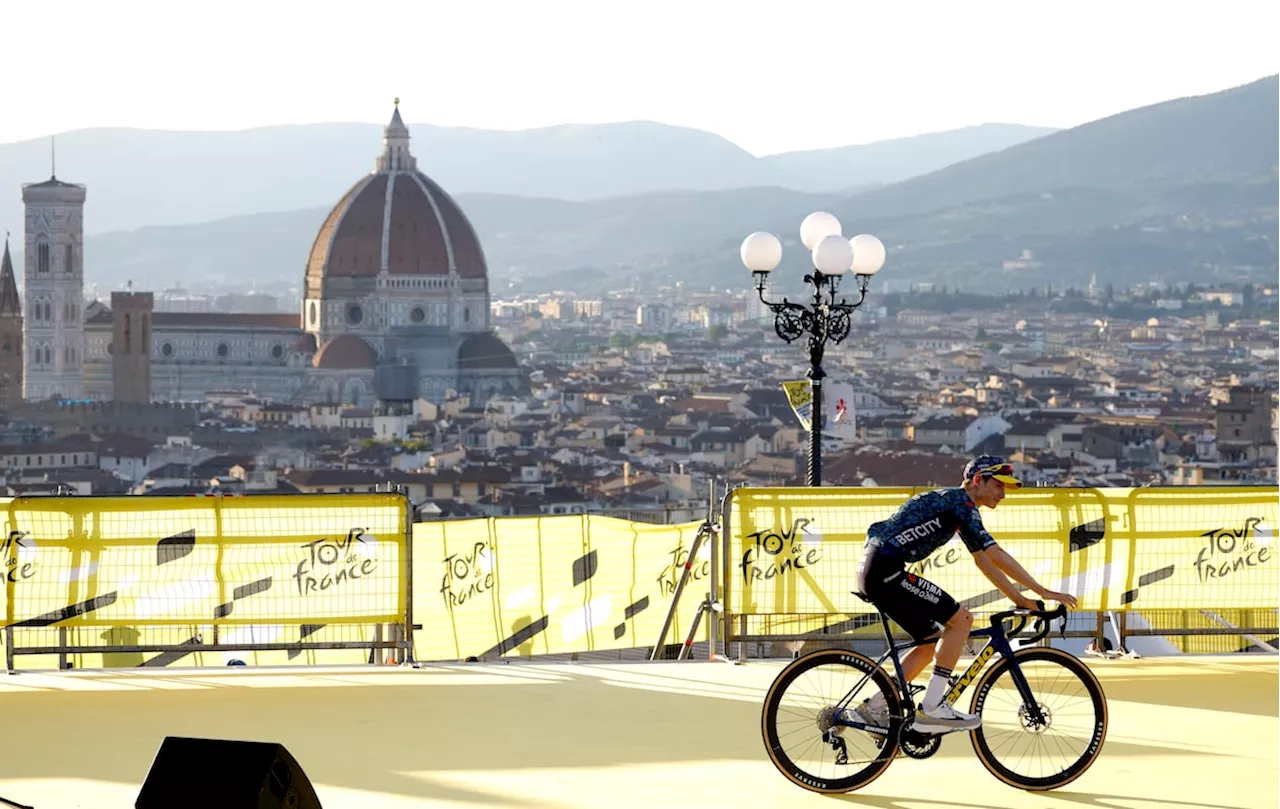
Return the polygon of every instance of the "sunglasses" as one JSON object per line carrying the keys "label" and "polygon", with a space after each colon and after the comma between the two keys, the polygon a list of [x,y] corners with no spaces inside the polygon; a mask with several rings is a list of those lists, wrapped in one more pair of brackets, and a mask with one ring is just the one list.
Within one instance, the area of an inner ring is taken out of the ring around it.
{"label": "sunglasses", "polygon": [[985,477],[990,477],[996,475],[1013,475],[1013,468],[1011,464],[1005,464],[995,465],[981,468],[976,472]]}

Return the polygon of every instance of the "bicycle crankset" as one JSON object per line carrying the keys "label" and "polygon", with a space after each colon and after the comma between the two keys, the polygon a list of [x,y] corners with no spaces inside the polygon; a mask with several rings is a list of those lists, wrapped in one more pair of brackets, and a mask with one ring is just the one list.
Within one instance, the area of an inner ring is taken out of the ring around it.
{"label": "bicycle crankset", "polygon": [[926,759],[932,756],[940,749],[941,741],[941,735],[927,734],[911,729],[909,725],[904,724],[899,735],[900,749],[908,756],[915,759]]}

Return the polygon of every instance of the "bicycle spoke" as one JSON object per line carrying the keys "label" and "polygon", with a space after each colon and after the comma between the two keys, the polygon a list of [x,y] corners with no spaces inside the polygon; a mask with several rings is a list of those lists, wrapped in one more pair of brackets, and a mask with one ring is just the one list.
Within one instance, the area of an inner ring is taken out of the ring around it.
{"label": "bicycle spoke", "polygon": [[[833,650],[811,654],[788,665],[775,681],[766,700],[764,723],[766,744],[771,758],[780,769],[800,785],[816,791],[837,792],[853,789],[875,778],[893,760],[883,754],[884,737],[867,730],[833,724],[837,706],[856,707],[863,701],[883,691],[882,683],[887,682],[883,672],[875,673],[874,662],[855,654]],[[837,764],[838,745],[832,746],[838,736],[847,760]]]}
{"label": "bicycle spoke", "polygon": [[1064,653],[1042,650],[1021,650],[1016,659],[1043,721],[1038,724],[1031,721],[1031,713],[1013,681],[1012,666],[1003,660],[981,686],[978,698],[984,725],[973,735],[975,747],[986,766],[1001,777],[1024,788],[1050,788],[1072,780],[1090,764],[1098,749],[1093,743],[1100,731],[1105,733],[1105,709],[1100,691],[1082,664]]}

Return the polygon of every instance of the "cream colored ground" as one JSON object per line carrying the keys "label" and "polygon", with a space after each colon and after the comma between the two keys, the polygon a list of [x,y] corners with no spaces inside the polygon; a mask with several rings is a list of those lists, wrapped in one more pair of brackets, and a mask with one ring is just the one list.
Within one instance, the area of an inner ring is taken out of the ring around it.
{"label": "cream colored ground", "polygon": [[163,736],[182,735],[282,742],[299,761],[327,809],[425,807],[641,807],[645,809],[858,806],[906,809],[1019,809],[1025,807],[1128,809],[1266,809],[1276,807],[1280,757],[1276,658],[1187,657],[1090,662],[1108,694],[1112,722],[1101,759],[1081,778],[1057,793],[1027,793],[1007,787],[983,770],[964,735],[949,737],[938,755],[924,762],[901,758],[863,792],[821,797],[795,787],[776,771],[765,755],[759,732],[760,700],[781,663],[531,664],[444,665],[426,668],[280,670],[248,669],[0,675],[0,796],[41,809],[131,807]]}

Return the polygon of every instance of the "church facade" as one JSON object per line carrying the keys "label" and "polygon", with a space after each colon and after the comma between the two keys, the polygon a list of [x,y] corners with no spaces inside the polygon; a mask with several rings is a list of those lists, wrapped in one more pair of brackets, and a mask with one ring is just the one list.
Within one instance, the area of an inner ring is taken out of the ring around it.
{"label": "church facade", "polygon": [[[174,313],[153,311],[150,294],[115,293],[111,305],[95,301],[82,313],[68,308],[83,299],[83,274],[78,251],[85,193],[79,185],[77,198],[60,183],[56,193],[24,185],[30,228],[33,207],[56,207],[43,199],[57,199],[61,217],[42,217],[37,222],[64,223],[28,236],[26,269],[26,398],[71,397],[136,400],[141,389],[154,401],[198,401],[209,391],[244,390],[273,401],[300,404],[337,401],[370,407],[375,401],[444,400],[449,390],[468,395],[478,404],[495,395],[524,395],[528,384],[511,350],[490,330],[488,267],[477,235],[455,200],[417,168],[397,103],[372,172],[358,180],[336,204],[321,225],[305,263],[302,299],[298,314]],[[54,317],[37,330],[31,322],[32,308]],[[40,244],[47,244],[51,260],[41,264]]]}

